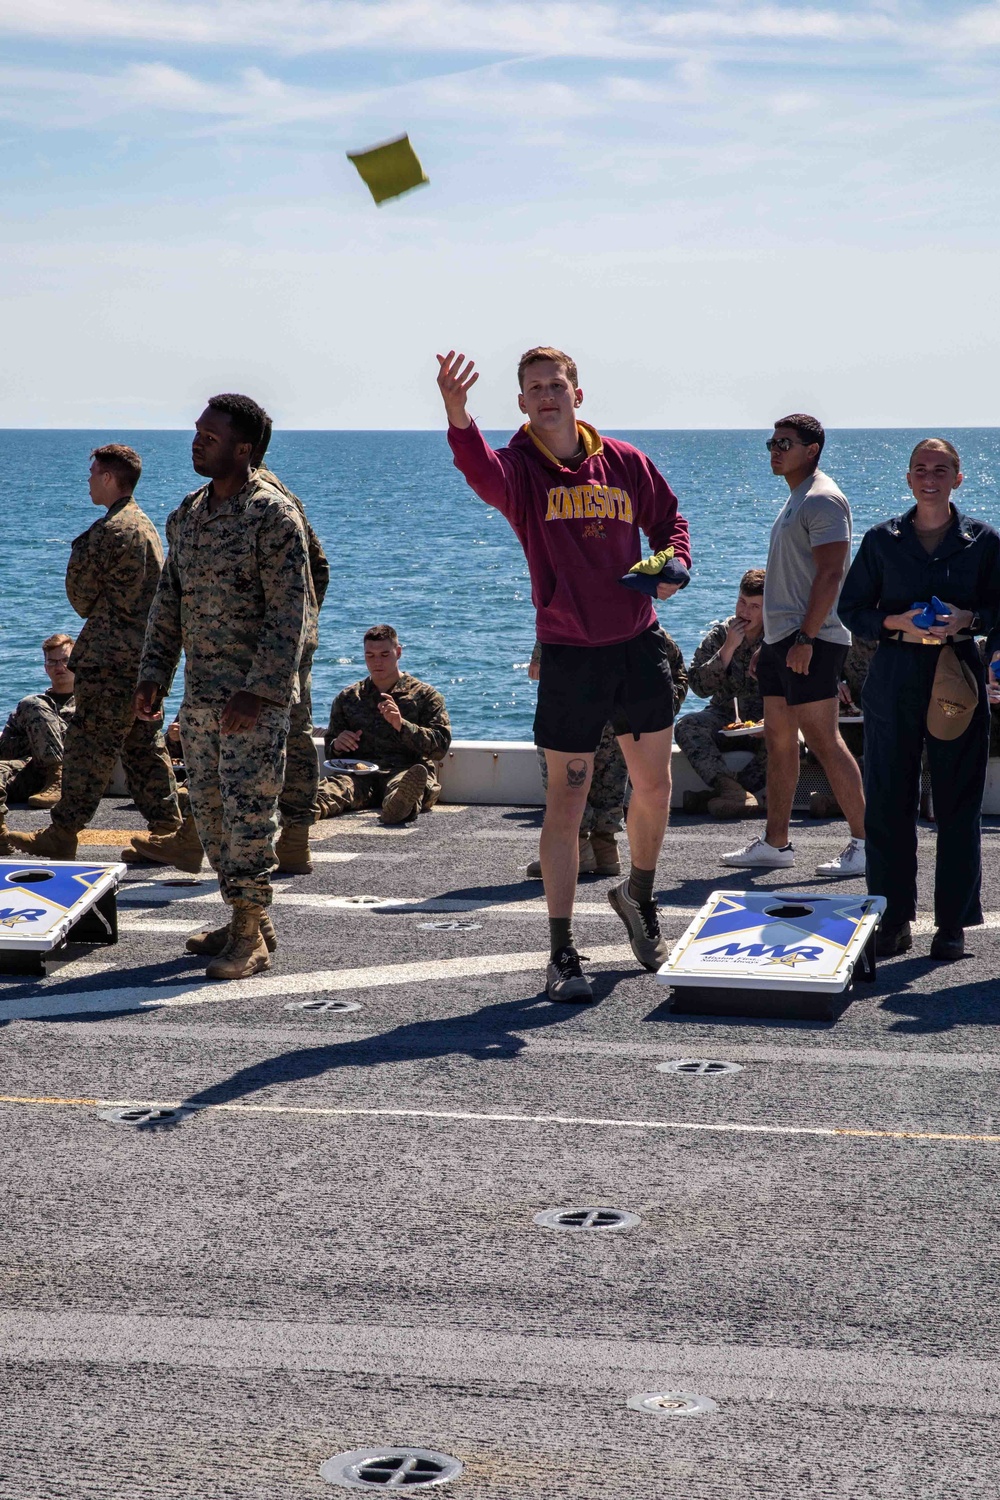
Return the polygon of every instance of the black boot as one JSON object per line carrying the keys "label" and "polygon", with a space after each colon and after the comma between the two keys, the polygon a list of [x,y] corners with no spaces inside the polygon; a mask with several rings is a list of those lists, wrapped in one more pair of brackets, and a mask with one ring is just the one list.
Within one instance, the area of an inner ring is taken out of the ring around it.
{"label": "black boot", "polygon": [[907,951],[912,947],[912,935],[910,921],[887,923],[883,921],[876,934],[876,954],[880,957],[888,957],[897,955]]}
{"label": "black boot", "polygon": [[959,926],[939,926],[935,932],[930,949],[930,958],[941,961],[954,961],[962,958],[965,954],[964,939],[964,929]]}

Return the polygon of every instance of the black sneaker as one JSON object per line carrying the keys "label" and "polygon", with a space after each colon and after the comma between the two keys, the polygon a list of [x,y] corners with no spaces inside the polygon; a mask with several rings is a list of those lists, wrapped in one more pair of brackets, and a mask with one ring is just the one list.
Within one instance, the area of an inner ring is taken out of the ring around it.
{"label": "black sneaker", "polygon": [[939,926],[935,932],[930,949],[930,958],[940,961],[955,961],[964,957],[965,952],[964,941],[964,928]]}
{"label": "black sneaker", "polygon": [[669,955],[669,948],[661,933],[655,899],[644,902],[637,902],[629,895],[627,878],[608,892],[608,901],[627,927],[633,953],[642,966],[652,972],[656,972],[666,961]]}
{"label": "black sneaker", "polygon": [[912,934],[910,922],[888,923],[883,921],[878,928],[876,936],[876,954],[880,957],[888,957],[897,955],[907,951],[912,947]]}
{"label": "black sneaker", "polygon": [[557,950],[548,964],[546,975],[546,986],[548,998],[555,1002],[569,1002],[590,1001],[594,998],[592,989],[587,978],[583,975],[580,956],[574,947],[567,945]]}

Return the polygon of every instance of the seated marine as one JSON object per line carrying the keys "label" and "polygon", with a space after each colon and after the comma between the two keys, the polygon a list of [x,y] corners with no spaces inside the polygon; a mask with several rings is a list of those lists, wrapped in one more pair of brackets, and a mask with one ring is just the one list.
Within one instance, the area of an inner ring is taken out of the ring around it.
{"label": "seated marine", "polygon": [[319,782],[318,799],[321,819],[379,805],[383,823],[401,824],[432,808],[441,792],[436,772],[451,743],[451,727],[443,696],[434,688],[398,668],[403,647],[393,626],[382,624],[370,628],[364,635],[364,654],[369,676],[341,691],[334,700],[325,741],[327,757],[376,764],[377,772],[369,773],[346,768]]}
{"label": "seated marine", "polygon": [[722,753],[730,747],[719,732],[737,721],[760,721],[763,717],[763,700],[753,672],[754,659],[763,639],[762,607],[765,569],[753,568],[742,575],[735,615],[713,626],[694,654],[688,670],[689,686],[697,696],[710,699],[708,707],[682,716],[675,725],[675,738],[696,774],[705,782],[709,791],[684,793],[684,812],[706,812],[716,818],[739,818],[759,812],[758,796],[766,787],[766,752],[763,736],[754,744],[752,761],[738,773],[729,770]]}
{"label": "seated marine", "polygon": [[25,802],[32,808],[50,808],[60,799],[64,739],[66,727],[74,711],[74,676],[68,667],[74,642],[68,635],[59,633],[48,637],[42,644],[44,669],[51,683],[48,690],[22,698],[0,733],[0,838],[6,834],[6,811],[8,802]]}

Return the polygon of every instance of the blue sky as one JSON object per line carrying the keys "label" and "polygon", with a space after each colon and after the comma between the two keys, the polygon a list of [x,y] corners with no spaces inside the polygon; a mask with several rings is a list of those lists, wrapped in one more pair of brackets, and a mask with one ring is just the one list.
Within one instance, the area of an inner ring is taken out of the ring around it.
{"label": "blue sky", "polygon": [[[590,419],[606,427],[761,426],[787,408],[813,409],[832,426],[997,424],[999,3],[780,4],[586,0],[576,4],[462,0],[2,0],[0,7],[0,308],[6,357],[0,395],[0,426],[186,426],[210,390],[239,387],[259,396],[286,427],[429,427],[439,423],[433,352],[459,345],[483,367],[474,405],[487,426],[515,424],[513,364],[528,344],[553,341],[577,355]],[[343,153],[408,130],[432,183],[377,210]]]}

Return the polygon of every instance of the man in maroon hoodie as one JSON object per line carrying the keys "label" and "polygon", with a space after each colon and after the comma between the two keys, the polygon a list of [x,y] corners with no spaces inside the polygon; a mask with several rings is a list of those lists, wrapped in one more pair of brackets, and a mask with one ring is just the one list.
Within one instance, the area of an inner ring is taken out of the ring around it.
{"label": "man in maroon hoodie", "polygon": [[642,560],[640,530],[663,557],[655,595],[665,600],[688,582],[690,557],[687,523],[679,516],[676,496],[648,458],[628,443],[603,438],[575,415],[583,399],[575,363],[560,350],[541,346],[528,351],[519,362],[519,407],[528,420],[506,448],[492,450],[467,412],[467,394],[478,377],[472,362],[453,351],[439,358],[438,380],[449,421],[448,437],[456,465],[479,497],[501,511],[518,535],[528,563],[542,654],[534,734],[548,761],[548,796],[539,849],[549,915],[551,957],[546,976],[548,997],[562,1002],[593,999],[573,938],[572,916],[578,869],[578,832],[592,774],[594,753],[607,720],[612,721],[629,770],[633,790],[627,825],[632,862],[629,877],[609,892],[610,903],[626,925],[633,951],[645,968],[655,971],[668,957],[653,893],[656,864],[668,819],[673,705],[667,650],[650,594],[623,586],[620,580]]}

